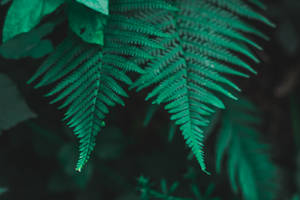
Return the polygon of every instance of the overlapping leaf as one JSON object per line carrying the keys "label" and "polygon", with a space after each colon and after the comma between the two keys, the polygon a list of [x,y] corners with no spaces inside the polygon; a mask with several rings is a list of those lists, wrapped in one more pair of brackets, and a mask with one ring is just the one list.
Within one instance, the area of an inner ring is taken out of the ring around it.
{"label": "overlapping leaf", "polygon": [[[54,52],[43,64],[29,81],[30,83],[37,79],[41,78],[35,87],[39,87],[57,83],[47,96],[57,95],[52,103],[62,100],[65,102],[59,108],[67,108],[65,115],[65,120],[68,120],[68,125],[74,129],[74,133],[80,138],[80,154],[76,169],[80,171],[88,159],[95,145],[95,138],[104,125],[104,121],[105,115],[109,112],[108,107],[118,104],[124,105],[122,98],[127,96],[126,91],[120,86],[120,82],[127,84],[132,83],[126,73],[130,71],[143,73],[143,70],[130,59],[133,58],[140,58],[147,59],[152,57],[141,49],[141,47],[159,47],[160,45],[149,38],[154,37],[163,37],[165,34],[158,30],[153,26],[135,18],[127,15],[117,8],[111,10],[111,14],[108,18],[108,22],[104,29],[104,46],[95,45],[84,42],[79,38],[71,34],[67,39],[60,44]],[[141,9],[150,10],[150,8],[141,7]],[[151,8],[151,12],[157,11]],[[129,2],[123,1],[124,5]]]}
{"label": "overlapping leaf", "polygon": [[18,124],[22,122],[36,117],[36,115],[28,106],[25,100],[22,96],[18,90],[16,85],[7,75],[0,73],[0,91],[2,95],[1,94],[0,103],[0,114],[1,112],[0,121],[0,136],[2,133],[2,131],[12,128]]}
{"label": "overlapping leaf", "polygon": [[68,9],[68,20],[70,28],[80,37],[86,42],[94,44],[103,45],[104,39],[104,35],[103,30],[106,22],[106,18],[103,14],[99,13],[80,4],[74,3],[70,3]]}
{"label": "overlapping leaf", "polygon": [[[166,103],[165,109],[171,114],[171,118],[179,126],[188,146],[189,146],[199,162],[203,171],[207,171],[203,158],[203,135],[202,127],[207,126],[208,122],[208,116],[213,113],[215,108],[225,108],[224,103],[219,99],[217,94],[222,94],[231,98],[236,99],[223,85],[239,90],[240,89],[223,75],[227,74],[248,77],[244,72],[246,70],[255,73],[248,63],[241,59],[237,54],[242,54],[255,62],[259,62],[248,46],[252,46],[251,48],[261,49],[262,48],[246,36],[250,33],[267,39],[265,35],[247,23],[243,18],[248,18],[260,21],[272,26],[273,24],[260,14],[252,9],[245,1],[237,0],[233,1],[229,0],[189,0],[183,1],[179,0],[174,3],[178,10],[176,11],[166,10],[152,14],[146,12],[140,15],[141,18],[152,23],[168,34],[168,38],[164,39],[156,38],[164,48],[158,49],[149,48],[148,50],[155,59],[150,60],[144,59],[138,59],[138,63],[145,66],[145,71],[133,85],[138,91],[150,86],[155,86],[153,90],[149,93],[146,99],[154,98],[153,103],[159,104]],[[250,1],[256,5],[258,1]]]}
{"label": "overlapping leaf", "polygon": [[78,2],[85,5],[86,6],[94,10],[103,14],[108,15],[109,13],[109,0],[75,0]]}
{"label": "overlapping leaf", "polygon": [[52,32],[56,24],[54,23],[46,23],[33,30],[25,34],[21,34],[10,40],[0,45],[0,55],[6,58],[11,59],[18,59],[26,57],[40,58],[48,54],[53,51],[53,47],[52,43],[48,40],[47,39],[43,39],[46,35]]}
{"label": "overlapping leaf", "polygon": [[270,200],[276,197],[275,191],[278,185],[276,178],[277,177],[275,164],[271,162],[270,156],[268,153],[269,147],[261,141],[261,134],[258,132],[257,127],[261,120],[257,108],[252,103],[242,97],[238,102],[228,101],[228,107],[223,114],[220,130],[218,134],[216,149],[216,164],[217,172],[221,172],[221,164],[226,154],[228,158],[227,163],[227,169],[230,182],[234,192],[238,192],[239,187],[245,200]]}
{"label": "overlapping leaf", "polygon": [[21,33],[28,32],[33,28],[40,22],[43,17],[51,13],[62,4],[65,0],[30,0],[32,1],[24,0],[14,0],[9,9],[7,15],[5,19],[2,36],[4,42],[8,40]]}

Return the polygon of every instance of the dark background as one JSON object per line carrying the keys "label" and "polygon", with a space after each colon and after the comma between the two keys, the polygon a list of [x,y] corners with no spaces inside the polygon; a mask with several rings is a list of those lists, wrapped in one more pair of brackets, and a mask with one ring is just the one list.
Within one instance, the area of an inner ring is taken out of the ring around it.
{"label": "dark background", "polygon": [[[46,200],[73,199],[103,199],[132,200],[139,199],[136,187],[136,178],[142,174],[157,183],[164,177],[168,182],[180,181],[182,188],[177,192],[182,196],[188,196],[189,192],[184,187],[193,181],[198,184],[202,191],[206,190],[208,183],[213,183],[217,186],[214,195],[224,199],[232,199],[232,194],[226,175],[217,175],[214,171],[214,133],[206,140],[206,160],[208,168],[212,175],[208,176],[201,172],[199,167],[194,159],[189,159],[189,150],[185,146],[183,139],[177,129],[172,141],[168,143],[169,131],[172,124],[169,120],[169,115],[163,109],[151,106],[149,102],[144,101],[146,91],[139,93],[129,91],[130,99],[126,99],[126,107],[114,107],[106,119],[107,127],[98,135],[96,148],[86,168],[80,173],[74,171],[77,154],[77,140],[70,130],[61,121],[64,112],[57,110],[57,105],[49,105],[49,99],[42,96],[46,93],[47,88],[36,90],[25,83],[44,59],[29,59],[11,60],[0,57],[0,73],[5,73],[16,83],[17,87],[31,109],[38,117],[19,124],[13,128],[2,132],[0,139],[0,188],[7,188],[7,192],[0,196],[0,199],[42,199]],[[276,29],[267,28],[257,23],[270,37],[270,42],[257,40],[264,47],[264,51],[255,52],[262,61],[260,65],[253,65],[259,74],[249,79],[238,79],[234,81],[240,84],[244,94],[258,106],[262,113],[264,121],[262,131],[266,142],[272,145],[271,156],[280,169],[280,191],[278,191],[278,199],[288,199],[300,189],[298,182],[300,169],[296,163],[300,162],[299,149],[300,145],[299,118],[299,107],[300,47],[300,0],[274,0],[267,2],[268,6],[267,14],[277,25]],[[61,40],[66,26],[62,25],[48,37],[56,44]],[[0,7],[0,28],[2,25],[8,5]],[[144,125],[146,116],[151,110],[155,111],[148,125]]]}

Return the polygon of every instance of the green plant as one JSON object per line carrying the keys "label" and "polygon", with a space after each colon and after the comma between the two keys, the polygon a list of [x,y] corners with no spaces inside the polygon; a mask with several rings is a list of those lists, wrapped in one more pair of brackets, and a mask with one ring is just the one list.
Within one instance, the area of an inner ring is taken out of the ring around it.
{"label": "green plant", "polygon": [[239,188],[240,188],[245,199],[274,199],[278,180],[274,180],[277,176],[277,170],[275,165],[271,161],[271,159],[268,153],[269,146],[261,141],[261,135],[258,131],[259,125],[262,120],[258,109],[248,100],[244,98],[240,98],[238,102],[228,101],[227,106],[229,107],[224,112],[221,118],[221,125],[216,144],[216,170],[219,174],[221,171],[221,164],[225,154],[228,154],[227,166],[227,170],[229,178],[233,191],[237,193]]}
{"label": "green plant", "polygon": [[247,46],[247,42],[260,50],[261,48],[241,33],[244,32],[249,33],[266,38],[263,34],[243,21],[240,17],[245,17],[258,20],[272,26],[270,22],[245,4],[238,1],[234,4],[229,1],[190,1],[175,1],[175,5],[179,10],[175,12],[169,12],[163,11],[155,16],[147,15],[153,24],[157,24],[162,25],[158,28],[165,31],[169,36],[165,39],[160,39],[163,49],[149,49],[151,55],[157,59],[153,60],[145,59],[141,61],[141,64],[146,66],[145,71],[133,85],[138,91],[152,85],[158,85],[148,95],[146,99],[155,98],[154,104],[166,103],[165,109],[171,114],[171,118],[180,128],[188,146],[190,146],[193,152],[200,164],[203,171],[207,171],[204,163],[202,145],[203,135],[202,127],[207,126],[209,122],[207,116],[212,114],[216,108],[225,108],[223,102],[219,99],[217,94],[221,93],[233,99],[237,99],[223,85],[239,90],[237,86],[226,78],[224,74],[238,75],[248,77],[244,73],[239,72],[238,68],[232,68],[228,65],[233,65],[250,71],[256,73],[252,68],[235,54],[235,51],[245,55],[257,62],[259,62]]}
{"label": "green plant", "polygon": [[[267,36],[254,26],[253,22],[260,23],[271,27],[275,26],[258,9],[264,10],[265,6],[258,0],[135,0],[30,0],[13,0],[6,16],[2,36],[3,44],[0,48],[0,54],[7,58],[20,58],[27,57],[40,58],[52,51],[28,82],[38,88],[47,86],[52,89],[45,95],[53,97],[51,104],[63,101],[59,108],[64,110],[66,123],[79,139],[79,158],[75,169],[81,171],[87,162],[96,144],[96,137],[105,125],[105,117],[109,112],[109,108],[118,104],[125,106],[123,97],[128,97],[127,88],[139,91],[147,88],[151,88],[145,100],[153,99],[152,104],[162,104],[170,115],[170,119],[178,126],[186,142],[204,172],[208,173],[204,159],[203,143],[206,129],[214,115],[220,109],[228,108],[221,117],[222,122],[221,131],[218,135],[217,146],[217,171],[220,171],[220,164],[226,148],[230,145],[228,156],[228,167],[230,179],[234,192],[239,184],[244,198],[249,200],[264,199],[272,199],[269,194],[264,197],[259,196],[265,192],[259,191],[268,184],[257,179],[268,174],[267,182],[275,177],[274,165],[266,155],[256,151],[263,146],[258,140],[258,134],[244,124],[255,123],[260,118],[245,114],[238,109],[246,101],[233,94],[241,89],[229,79],[236,76],[249,78],[247,72],[256,73],[250,65],[260,62],[254,51],[263,49],[251,38],[258,37],[268,40]],[[44,38],[50,34],[67,20],[69,26],[66,35],[53,51],[51,42]],[[21,41],[24,48],[16,54],[8,51]],[[162,197],[160,193],[155,193],[156,198],[173,199],[177,198]],[[144,122],[147,126],[154,110]],[[170,139],[173,137],[176,128],[172,127]],[[235,116],[246,117],[236,121]],[[230,131],[234,127],[242,132]],[[248,174],[249,170],[254,171],[252,175]],[[244,141],[244,135],[250,138]],[[238,185],[235,181],[238,176]],[[0,3],[6,4],[7,0]],[[246,105],[245,110],[250,109]]]}
{"label": "green plant", "polygon": [[150,180],[142,176],[141,176],[137,179],[138,183],[138,190],[140,194],[140,199],[143,200],[157,199],[168,200],[219,200],[219,198],[215,197],[211,197],[212,193],[214,189],[214,185],[210,184],[207,188],[206,192],[202,195],[197,186],[198,185],[192,184],[190,187],[190,191],[192,192],[193,196],[192,198],[178,197],[174,196],[173,193],[175,193],[179,186],[179,182],[175,182],[168,187],[168,185],[165,179],[162,179],[160,183],[160,191],[153,188],[153,183],[150,182]]}

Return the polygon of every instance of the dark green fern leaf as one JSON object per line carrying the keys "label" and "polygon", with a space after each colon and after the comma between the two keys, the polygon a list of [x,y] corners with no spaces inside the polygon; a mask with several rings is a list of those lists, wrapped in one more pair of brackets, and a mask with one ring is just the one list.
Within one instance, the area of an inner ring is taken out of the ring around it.
{"label": "dark green fern leaf", "polygon": [[[156,38],[163,47],[162,49],[158,49],[148,48],[147,52],[156,59],[137,59],[137,62],[145,66],[145,71],[133,85],[138,91],[147,87],[155,85],[155,87],[148,95],[146,99],[154,98],[153,103],[159,104],[166,103],[165,107],[171,115],[171,119],[176,121],[180,128],[188,146],[189,146],[199,162],[203,171],[206,171],[203,156],[203,133],[202,128],[208,125],[208,116],[212,114],[216,108],[225,108],[224,104],[217,96],[218,92],[235,100],[237,98],[222,86],[226,85],[239,91],[239,87],[223,76],[226,74],[248,77],[243,71],[247,70],[255,74],[255,71],[243,60],[236,53],[242,54],[257,63],[260,62],[250,50],[252,48],[262,49],[262,48],[246,36],[251,34],[268,39],[265,35],[255,28],[245,22],[242,18],[246,18],[257,20],[272,26],[273,24],[260,14],[255,11],[243,1],[239,0],[188,0],[184,1],[178,0],[173,2],[179,11],[164,10],[160,12],[152,13],[140,13],[140,19],[151,22],[166,33],[169,37],[162,39]],[[256,5],[258,1],[250,1]]]}
{"label": "dark green fern leaf", "polygon": [[60,108],[67,108],[64,120],[68,120],[67,125],[72,128],[74,128],[74,132],[80,140],[80,154],[76,169],[80,171],[87,161],[95,145],[95,137],[104,125],[104,120],[105,116],[109,111],[108,107],[118,104],[124,105],[122,98],[127,96],[126,92],[120,87],[120,82],[128,84],[132,83],[126,73],[130,71],[143,73],[143,70],[131,60],[132,57],[137,58],[149,59],[151,56],[139,47],[161,47],[158,43],[149,39],[152,37],[163,37],[165,34],[155,28],[151,25],[132,17],[128,16],[120,9],[116,8],[110,10],[110,15],[107,20],[107,24],[104,28],[104,47],[86,43],[76,36],[72,35],[62,42],[37,71],[34,75],[28,82],[30,83],[39,78],[36,88],[54,83],[57,85],[46,96],[57,96],[51,103],[55,103],[63,99],[64,101]]}
{"label": "dark green fern leaf", "polygon": [[274,191],[276,190],[276,167],[271,161],[270,157],[267,153],[269,147],[261,141],[260,134],[256,129],[260,122],[261,118],[257,110],[253,104],[242,97],[238,102],[229,101],[228,107],[223,113],[220,131],[218,134],[216,149],[216,165],[217,172],[220,172],[222,161],[226,153],[228,158],[227,163],[227,168],[231,185],[234,192],[238,192],[238,188],[240,188],[245,200],[269,200],[274,199],[275,195]]}
{"label": "dark green fern leaf", "polygon": [[[95,145],[95,137],[104,125],[104,120],[105,116],[108,112],[108,106],[113,106],[117,103],[124,105],[123,100],[118,96],[127,96],[126,92],[120,87],[117,81],[119,79],[128,84],[132,82],[123,71],[123,68],[115,65],[111,66],[110,63],[111,60],[106,58],[104,53],[99,46],[86,44],[74,35],[65,40],[44,63],[29,82],[33,80],[37,77],[43,76],[36,87],[44,86],[55,82],[60,81],[46,96],[58,94],[55,99],[50,102],[53,103],[65,99],[64,103],[59,108],[69,107],[65,114],[65,120],[69,120],[67,124],[74,129],[74,133],[80,140],[80,152],[78,164],[76,169],[80,171],[82,167],[87,161],[91,152]],[[131,63],[127,67],[133,70],[138,67]]]}

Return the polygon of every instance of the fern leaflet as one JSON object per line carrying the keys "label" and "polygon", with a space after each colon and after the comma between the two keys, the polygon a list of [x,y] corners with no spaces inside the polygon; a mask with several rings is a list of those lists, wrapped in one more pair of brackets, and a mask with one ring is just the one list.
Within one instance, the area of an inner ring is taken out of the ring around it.
{"label": "fern leaflet", "polygon": [[[72,34],[56,48],[56,49],[45,61],[42,65],[28,82],[29,84],[39,78],[40,79],[35,88],[55,83],[57,84],[46,96],[56,95],[56,98],[50,103],[55,103],[61,100],[65,100],[59,108],[63,108],[68,107],[64,120],[68,120],[67,126],[74,128],[74,132],[80,140],[80,154],[76,169],[81,172],[82,167],[86,164],[95,145],[95,137],[104,125],[104,121],[105,115],[109,112],[108,107],[118,104],[125,105],[121,97],[126,97],[127,93],[120,87],[120,82],[128,84],[132,83],[130,78],[125,74],[129,71],[141,73],[145,72],[137,65],[131,61],[131,57],[149,59],[151,56],[140,48],[141,46],[148,47],[161,47],[158,43],[149,39],[152,37],[163,37],[165,34],[158,30],[153,26],[135,18],[127,15],[122,9],[115,8],[110,10],[110,14],[107,20],[107,24],[104,28],[104,47],[86,43],[76,36]],[[132,1],[123,1],[124,4]],[[148,9],[143,7],[140,9]]]}
{"label": "fern leaflet", "polygon": [[[274,26],[267,19],[254,10],[243,1],[237,0],[190,0],[182,1],[178,0],[173,2],[178,9],[177,11],[165,10],[153,14],[145,13],[140,13],[139,17],[156,25],[169,36],[163,39],[157,38],[163,49],[157,49],[150,48],[147,50],[155,59],[138,59],[137,62],[145,66],[145,71],[133,85],[138,91],[150,86],[155,86],[153,90],[148,95],[146,99],[154,98],[153,103],[159,104],[166,103],[165,109],[171,114],[171,120],[175,120],[177,125],[179,125],[187,144],[192,150],[198,161],[203,171],[207,172],[203,157],[203,132],[202,128],[208,125],[208,116],[215,112],[215,108],[225,108],[224,103],[217,97],[217,93],[223,94],[233,99],[237,98],[222,86],[226,85],[235,89],[240,90],[234,83],[224,77],[224,74],[234,75],[248,77],[243,71],[247,70],[253,73],[256,73],[246,62],[237,56],[238,52],[258,63],[259,61],[248,46],[259,49],[262,48],[247,37],[247,34],[251,34],[268,39],[265,35],[250,25],[245,22],[242,18],[248,18],[260,21],[269,25]],[[257,1],[250,2],[257,4]]]}

